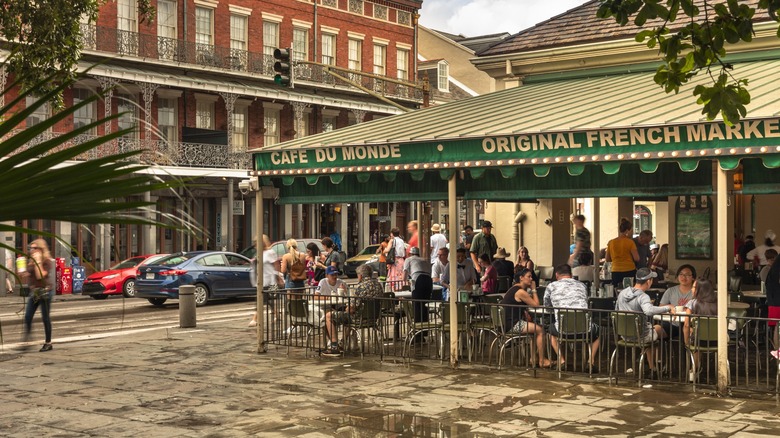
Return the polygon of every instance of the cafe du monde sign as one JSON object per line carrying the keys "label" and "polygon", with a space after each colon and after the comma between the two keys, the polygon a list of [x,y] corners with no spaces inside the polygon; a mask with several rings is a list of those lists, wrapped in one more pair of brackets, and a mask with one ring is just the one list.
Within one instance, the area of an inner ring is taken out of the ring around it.
{"label": "cafe du monde sign", "polygon": [[496,164],[496,160],[538,159],[613,154],[636,154],[637,159],[641,159],[644,152],[683,151],[709,149],[742,148],[736,154],[743,155],[749,153],[752,147],[780,147],[780,118],[755,120],[745,120],[731,126],[717,122],[668,126],[524,134],[427,142],[290,149],[282,149],[254,154],[258,170],[297,169],[320,169],[325,172],[335,167],[352,166],[469,162],[476,166]]}

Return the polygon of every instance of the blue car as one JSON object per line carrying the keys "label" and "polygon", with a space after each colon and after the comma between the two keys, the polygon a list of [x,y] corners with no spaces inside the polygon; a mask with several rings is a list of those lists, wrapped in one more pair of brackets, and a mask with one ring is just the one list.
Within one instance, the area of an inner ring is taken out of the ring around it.
{"label": "blue car", "polygon": [[195,285],[194,295],[196,306],[205,305],[210,299],[256,296],[256,289],[250,284],[250,259],[235,253],[219,251],[195,251],[169,255],[149,265],[140,266],[136,274],[135,297],[147,299],[152,305],[161,306],[169,299],[178,299],[180,285]]}

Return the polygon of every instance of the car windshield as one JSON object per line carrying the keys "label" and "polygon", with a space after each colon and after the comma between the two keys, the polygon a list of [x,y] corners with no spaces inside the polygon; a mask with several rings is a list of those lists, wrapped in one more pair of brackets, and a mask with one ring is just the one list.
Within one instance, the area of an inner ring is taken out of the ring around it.
{"label": "car windshield", "polygon": [[173,254],[175,255],[170,255],[163,258],[152,264],[158,265],[167,266],[175,266],[180,264],[192,258],[191,254]]}
{"label": "car windshield", "polygon": [[379,245],[372,245],[365,248],[364,249],[359,255],[372,255],[376,253],[378,246]]}
{"label": "car windshield", "polygon": [[141,263],[146,257],[133,257],[123,261],[117,264],[110,268],[112,270],[118,270],[131,268],[135,267]]}

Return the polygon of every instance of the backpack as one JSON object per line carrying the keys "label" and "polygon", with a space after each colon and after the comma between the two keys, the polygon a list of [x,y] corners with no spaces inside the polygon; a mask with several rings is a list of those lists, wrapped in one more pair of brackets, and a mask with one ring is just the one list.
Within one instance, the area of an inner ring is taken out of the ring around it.
{"label": "backpack", "polygon": [[295,260],[290,266],[289,273],[289,277],[291,281],[305,281],[307,276],[307,270],[305,260],[304,262],[301,258],[299,254],[295,259]]}

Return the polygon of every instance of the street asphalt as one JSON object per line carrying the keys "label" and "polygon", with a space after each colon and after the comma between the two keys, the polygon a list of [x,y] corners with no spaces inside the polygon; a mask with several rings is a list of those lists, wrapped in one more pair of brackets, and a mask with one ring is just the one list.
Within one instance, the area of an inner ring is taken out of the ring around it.
{"label": "street asphalt", "polygon": [[[273,346],[264,355],[256,352],[254,331],[241,323],[220,321],[188,329],[159,329],[98,340],[58,343],[55,337],[53,351],[39,352],[37,347],[23,352],[9,349],[7,339],[0,355],[0,437],[45,437],[225,437],[248,436],[279,437],[370,437],[659,436],[728,436],[751,437],[780,435],[780,403],[774,395],[723,397],[682,389],[611,386],[586,379],[555,380],[548,375],[539,378],[518,370],[497,371],[483,366],[462,365],[457,371],[435,361],[418,361],[405,365],[392,358],[380,363],[377,357],[304,358],[303,349],[293,349],[288,357],[285,348]],[[36,320],[36,331],[40,335],[40,322]]]}

